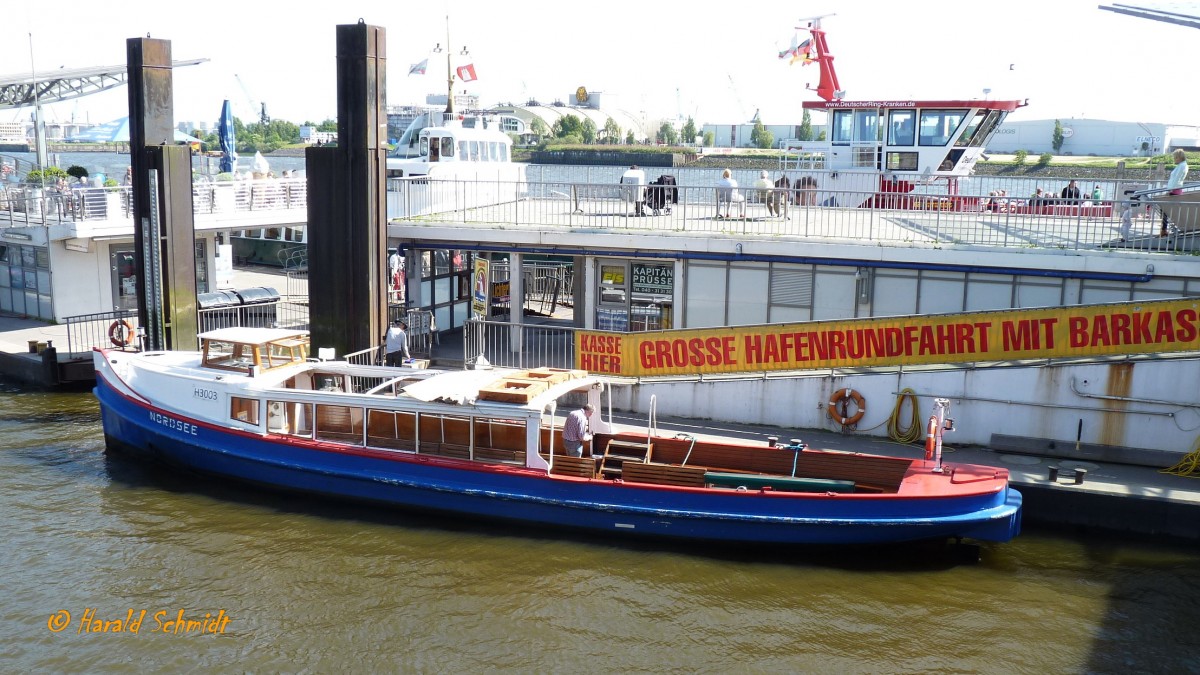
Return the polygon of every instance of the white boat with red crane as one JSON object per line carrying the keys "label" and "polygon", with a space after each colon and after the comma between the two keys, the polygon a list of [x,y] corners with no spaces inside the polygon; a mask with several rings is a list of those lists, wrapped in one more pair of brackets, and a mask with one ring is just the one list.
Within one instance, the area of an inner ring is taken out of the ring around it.
{"label": "white boat with red crane", "polygon": [[789,142],[785,148],[788,158],[784,167],[795,185],[817,186],[806,198],[825,206],[961,210],[978,210],[980,198],[959,196],[959,181],[971,175],[988,142],[1010,112],[1027,105],[1027,101],[979,99],[894,100],[890,99],[848,100],[840,84],[819,16],[800,29],[812,34],[805,46],[808,61],[817,63],[821,75],[815,90],[820,100],[803,102],[803,109],[824,112],[827,116],[825,140]]}

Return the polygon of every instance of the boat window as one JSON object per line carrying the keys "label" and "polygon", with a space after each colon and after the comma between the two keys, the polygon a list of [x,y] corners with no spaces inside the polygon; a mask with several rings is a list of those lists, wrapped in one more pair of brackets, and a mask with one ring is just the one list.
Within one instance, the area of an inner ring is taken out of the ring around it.
{"label": "boat window", "polygon": [[889,125],[890,133],[889,144],[909,146],[913,145],[915,141],[915,110],[892,110],[889,114]]}
{"label": "boat window", "polygon": [[259,401],[255,399],[231,396],[230,419],[253,425],[259,425]]}
{"label": "boat window", "polygon": [[281,228],[268,228],[266,231],[265,239],[277,241],[281,239]]}
{"label": "boat window", "polygon": [[977,114],[970,128],[962,134],[955,146],[985,147],[995,130],[1007,114],[1002,111],[993,110]]}
{"label": "boat window", "polygon": [[419,144],[419,156],[429,156],[429,141],[427,137],[421,137]]}
{"label": "boat window", "polygon": [[959,109],[952,109],[948,110],[921,110],[919,133],[919,146],[936,146],[947,145],[965,118],[967,111]]}
{"label": "boat window", "polygon": [[443,159],[448,158],[453,158],[455,155],[455,145],[453,137],[442,137],[440,143],[441,146],[440,153]]}
{"label": "boat window", "polygon": [[879,118],[879,113],[875,110],[856,110],[854,113],[854,142],[874,143],[880,139],[878,126]]}
{"label": "boat window", "polygon": [[918,169],[919,152],[888,152],[886,156],[887,161],[886,166],[887,170],[896,171],[914,171]]}
{"label": "boat window", "polygon": [[459,141],[458,145],[459,157],[461,159],[464,161],[469,157],[469,145],[467,141]]}
{"label": "boat window", "polygon": [[853,111],[847,110],[837,110],[833,112],[832,135],[831,141],[835,144],[849,144],[852,138],[853,118]]}
{"label": "boat window", "polygon": [[304,437],[312,437],[312,404],[285,401],[267,400],[267,427],[269,432]]}
{"label": "boat window", "polygon": [[954,145],[960,147],[967,146],[972,138],[977,132],[986,115],[986,111],[980,110],[975,113],[972,117],[963,133],[959,136]]}
{"label": "boat window", "polygon": [[315,439],[360,445],[363,441],[363,412],[362,408],[336,405],[316,404]]}
{"label": "boat window", "polygon": [[505,162],[509,162],[509,148],[507,144],[501,143],[500,145],[501,149],[500,160],[498,161]]}
{"label": "boat window", "polygon": [[368,410],[367,429],[369,446],[408,451],[415,451],[417,446],[416,428],[416,413],[406,412],[394,412],[386,410]]}

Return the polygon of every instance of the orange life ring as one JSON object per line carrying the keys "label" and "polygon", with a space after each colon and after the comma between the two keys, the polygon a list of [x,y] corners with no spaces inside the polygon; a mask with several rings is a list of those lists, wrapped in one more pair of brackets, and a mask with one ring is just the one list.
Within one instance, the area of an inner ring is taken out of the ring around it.
{"label": "orange life ring", "polygon": [[[866,412],[865,401],[862,395],[854,390],[847,388],[835,391],[828,404],[827,411],[830,417],[839,421],[841,425],[846,426],[857,424],[862,418]],[[856,413],[848,417],[843,414],[846,412],[844,403],[849,400],[853,401],[857,409]],[[838,409],[839,404],[843,404],[842,411]]]}
{"label": "orange life ring", "polygon": [[135,333],[133,325],[129,321],[124,319],[113,321],[108,331],[109,338],[112,344],[118,347],[127,347],[132,341]]}

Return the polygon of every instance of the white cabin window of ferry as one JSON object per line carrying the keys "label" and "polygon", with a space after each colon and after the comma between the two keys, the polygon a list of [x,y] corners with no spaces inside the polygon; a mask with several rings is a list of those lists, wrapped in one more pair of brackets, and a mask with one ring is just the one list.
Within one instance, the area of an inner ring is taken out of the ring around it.
{"label": "white cabin window of ferry", "polygon": [[875,143],[880,140],[879,133],[879,114],[877,110],[856,110],[854,113],[854,126],[853,133],[854,141],[860,143]]}
{"label": "white cabin window of ferry", "polygon": [[889,145],[898,146],[898,145],[909,146],[915,144],[915,110],[891,110],[889,114]]}
{"label": "white cabin window of ferry", "polygon": [[831,140],[833,144],[840,144],[845,145],[850,143],[852,138],[853,120],[853,111],[849,110],[835,110],[833,115]]}
{"label": "white cabin window of ferry", "polygon": [[263,229],[252,229],[244,231],[247,238],[262,238]]}
{"label": "white cabin window of ferry", "polygon": [[440,152],[443,158],[451,158],[455,157],[455,140],[451,137],[442,137],[440,143]]}
{"label": "white cabin window of ferry", "polygon": [[498,161],[505,162],[509,162],[509,149],[508,145],[504,143],[500,143],[500,156]]}
{"label": "white cabin window of ferry", "polygon": [[284,229],[284,237],[286,241],[293,242],[302,242],[303,240],[304,228],[289,227]]}
{"label": "white cabin window of ferry", "polygon": [[256,426],[259,424],[259,401],[255,399],[231,396],[230,415],[230,419]]}
{"label": "white cabin window of ferry", "polygon": [[421,137],[419,141],[419,149],[418,151],[419,155],[425,157],[429,155],[429,149],[430,145],[428,137]]}
{"label": "white cabin window of ferry", "polygon": [[955,143],[956,146],[984,147],[1006,114],[1002,111],[993,110],[991,111],[979,111],[972,120],[968,128]]}
{"label": "white cabin window of ferry", "polygon": [[943,146],[948,144],[949,140],[953,137],[965,118],[968,111],[959,109],[952,109],[948,110],[923,110],[921,113],[919,131],[919,146]]}
{"label": "white cabin window of ferry", "polygon": [[270,240],[277,241],[281,239],[282,232],[281,228],[267,228],[264,239]]}
{"label": "white cabin window of ferry", "polygon": [[269,432],[312,438],[312,404],[273,400],[267,400],[267,428]]}

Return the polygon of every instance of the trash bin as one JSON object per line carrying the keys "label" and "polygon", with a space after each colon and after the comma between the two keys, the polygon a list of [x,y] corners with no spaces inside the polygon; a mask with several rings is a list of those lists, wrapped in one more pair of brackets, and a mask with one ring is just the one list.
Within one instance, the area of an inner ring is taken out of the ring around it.
{"label": "trash bin", "polygon": [[241,317],[243,326],[272,328],[276,326],[277,316],[277,308],[280,296],[276,289],[269,287],[252,287],[235,291],[241,302]]}
{"label": "trash bin", "polygon": [[221,328],[240,326],[239,315],[241,300],[235,293],[227,291],[217,291],[197,294],[200,330],[204,332]]}

